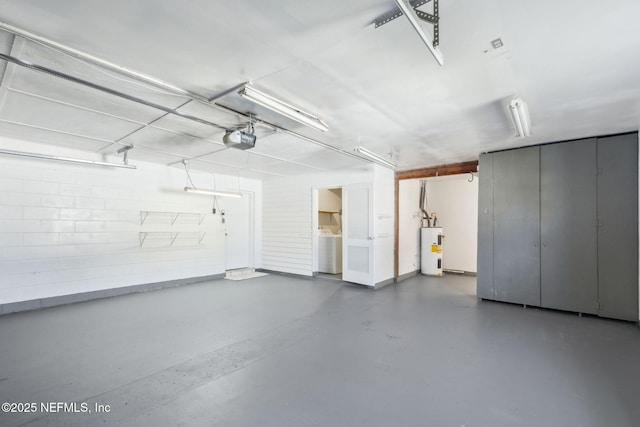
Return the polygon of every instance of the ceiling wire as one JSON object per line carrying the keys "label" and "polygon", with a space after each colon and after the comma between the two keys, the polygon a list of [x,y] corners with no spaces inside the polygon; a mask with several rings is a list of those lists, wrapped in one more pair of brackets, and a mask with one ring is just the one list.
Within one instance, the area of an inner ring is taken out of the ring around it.
{"label": "ceiling wire", "polygon": [[[190,175],[188,168],[188,164],[187,160],[184,160],[183,163],[187,178],[187,186],[189,186],[189,182],[194,189],[197,188],[193,182]],[[215,186],[214,187],[215,189]]]}

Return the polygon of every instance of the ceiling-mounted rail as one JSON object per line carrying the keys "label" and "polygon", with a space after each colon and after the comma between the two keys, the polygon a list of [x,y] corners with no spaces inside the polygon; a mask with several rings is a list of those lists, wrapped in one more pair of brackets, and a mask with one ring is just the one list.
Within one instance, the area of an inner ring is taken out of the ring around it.
{"label": "ceiling-mounted rail", "polygon": [[[252,119],[249,115],[213,102],[221,96],[220,94],[210,98],[184,89],[155,78],[70,47],[42,36],[17,27],[0,20],[0,29],[49,48],[59,51],[70,56],[96,65],[137,81],[150,85],[224,111],[236,114],[248,120]],[[8,55],[0,54],[0,58],[13,63],[75,82],[135,102],[139,102],[150,107],[155,108],[170,114],[175,114],[187,119],[192,120],[221,129],[227,130],[227,128],[200,118],[180,113],[179,111],[146,101],[63,73],[43,67],[30,64]],[[263,120],[254,119],[256,123],[314,144],[346,156],[368,162],[368,160],[332,145],[320,141]],[[242,85],[238,85],[228,91],[235,89]]]}
{"label": "ceiling-mounted rail", "polygon": [[0,53],[0,59],[10,62],[17,65],[66,80],[118,97],[137,103],[171,114],[193,121],[227,131],[226,127],[204,119],[190,115],[182,113],[177,110],[160,105],[125,93],[72,76],[43,66],[31,64],[23,61],[18,58],[8,55]]}

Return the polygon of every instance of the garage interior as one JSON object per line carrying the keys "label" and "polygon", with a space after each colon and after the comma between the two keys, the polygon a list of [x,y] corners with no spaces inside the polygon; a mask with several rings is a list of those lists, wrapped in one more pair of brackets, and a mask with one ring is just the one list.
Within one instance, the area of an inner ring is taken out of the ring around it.
{"label": "garage interior", "polygon": [[[178,2],[172,0],[81,3],[68,0],[16,2],[0,0],[0,422],[1,426],[176,425],[284,426],[289,425],[638,426],[639,294],[638,133],[640,119],[640,35],[636,28],[640,5],[631,0],[564,2],[413,0]],[[424,231],[443,228],[429,241]]]}

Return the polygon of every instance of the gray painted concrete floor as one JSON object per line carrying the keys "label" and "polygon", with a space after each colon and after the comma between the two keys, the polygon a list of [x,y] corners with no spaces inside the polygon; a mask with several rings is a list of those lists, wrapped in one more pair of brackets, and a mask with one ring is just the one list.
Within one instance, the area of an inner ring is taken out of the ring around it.
{"label": "gray painted concrete floor", "polygon": [[[0,426],[61,426],[355,426],[640,426],[640,329],[634,324],[475,300],[475,277],[448,275],[443,278],[416,277],[378,291],[327,281],[273,275],[237,282],[223,280],[0,317],[0,401],[38,404],[36,414],[0,414]],[[86,402],[93,413],[41,413],[40,402]],[[110,405],[110,413],[95,413],[95,403]]]}

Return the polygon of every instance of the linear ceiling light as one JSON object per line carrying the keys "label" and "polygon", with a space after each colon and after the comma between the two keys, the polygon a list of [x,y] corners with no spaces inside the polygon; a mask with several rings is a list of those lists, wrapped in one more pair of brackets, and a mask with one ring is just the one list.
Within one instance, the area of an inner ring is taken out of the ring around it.
{"label": "linear ceiling light", "polygon": [[320,131],[325,132],[329,130],[327,125],[322,120],[315,116],[285,102],[275,98],[256,89],[250,85],[246,85],[237,93],[241,96],[246,99],[300,123]]}
{"label": "linear ceiling light", "polygon": [[189,193],[193,193],[209,195],[225,197],[241,198],[243,196],[242,193],[213,190],[199,189],[192,187],[184,187],[184,191]]}
{"label": "linear ceiling light", "polygon": [[17,156],[24,157],[35,158],[39,159],[60,161],[83,164],[87,165],[111,167],[131,169],[138,169],[135,165],[111,163],[80,159],[57,156],[47,155],[42,154],[18,151],[10,150],[0,149],[0,154]]}
{"label": "linear ceiling light", "polygon": [[526,137],[531,135],[531,127],[529,114],[527,104],[523,100],[519,98],[514,98],[510,103],[508,108],[509,108],[510,115],[517,133],[515,137]]}
{"label": "linear ceiling light", "polygon": [[368,150],[363,147],[355,147],[355,151],[372,160],[383,165],[393,169],[397,168],[397,164],[385,159],[377,154],[374,153]]}
{"label": "linear ceiling light", "polygon": [[429,35],[427,35],[421,26],[418,20],[417,13],[411,5],[409,0],[395,0],[396,3],[405,16],[428,48],[440,66],[444,65],[444,59],[442,54]]}

